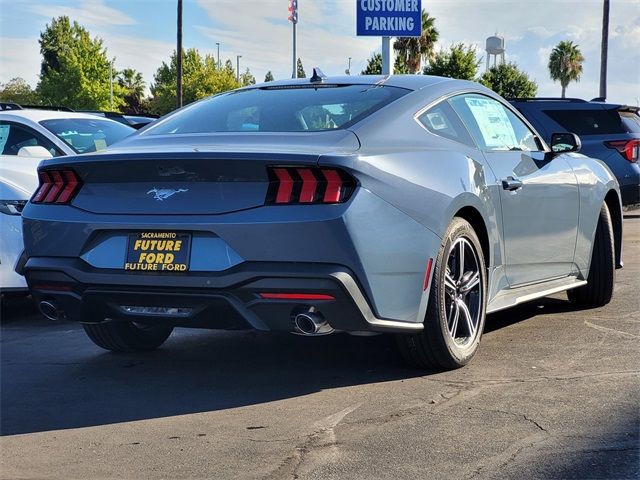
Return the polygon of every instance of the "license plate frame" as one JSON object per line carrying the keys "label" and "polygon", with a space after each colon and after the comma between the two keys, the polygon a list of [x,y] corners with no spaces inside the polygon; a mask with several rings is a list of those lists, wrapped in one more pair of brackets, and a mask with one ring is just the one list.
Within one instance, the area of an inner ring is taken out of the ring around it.
{"label": "license plate frame", "polygon": [[189,270],[190,262],[192,239],[191,233],[172,231],[142,231],[128,234],[127,249],[125,253],[124,270],[129,271],[159,272],[166,273],[185,272]]}

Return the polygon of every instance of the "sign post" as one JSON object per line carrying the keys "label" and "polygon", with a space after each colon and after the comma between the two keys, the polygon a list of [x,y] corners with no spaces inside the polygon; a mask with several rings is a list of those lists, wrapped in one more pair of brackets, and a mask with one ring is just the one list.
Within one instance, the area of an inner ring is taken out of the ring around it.
{"label": "sign post", "polygon": [[392,73],[391,37],[420,37],[422,33],[421,0],[356,0],[357,36],[382,36],[382,74],[387,75]]}

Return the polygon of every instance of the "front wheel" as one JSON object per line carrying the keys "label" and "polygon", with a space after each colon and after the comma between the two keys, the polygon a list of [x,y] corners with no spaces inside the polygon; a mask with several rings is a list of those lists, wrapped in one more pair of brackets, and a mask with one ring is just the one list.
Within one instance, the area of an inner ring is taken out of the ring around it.
{"label": "front wheel", "polygon": [[416,367],[440,370],[458,368],[468,363],[476,353],[485,324],[486,296],[486,269],[480,241],[471,225],[463,219],[455,217],[449,227],[436,259],[428,305],[424,321],[424,329],[419,333],[410,335],[402,334],[397,336],[398,344],[403,355],[409,363]]}
{"label": "front wheel", "polygon": [[126,352],[147,351],[156,349],[165,342],[172,332],[173,327],[160,325],[146,325],[123,321],[107,321],[107,322],[96,324],[84,323],[83,327],[88,337],[98,346],[104,349],[116,352]]}

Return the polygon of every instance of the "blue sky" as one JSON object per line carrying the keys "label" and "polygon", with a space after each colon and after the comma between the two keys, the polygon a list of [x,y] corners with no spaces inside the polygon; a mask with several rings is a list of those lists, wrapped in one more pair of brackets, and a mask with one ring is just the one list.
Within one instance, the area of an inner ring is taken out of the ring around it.
{"label": "blue sky", "polygon": [[[572,40],[579,45],[586,59],[581,81],[568,87],[568,96],[591,98],[598,95],[600,30],[602,9],[602,0],[423,0],[422,4],[435,19],[442,38],[438,47],[447,47],[455,41],[476,45],[478,57],[485,57],[484,44],[486,37],[498,33],[506,38],[507,60],[514,61],[538,82],[540,96],[559,96],[560,86],[549,79],[546,66],[550,49],[561,40]],[[103,39],[110,56],[116,57],[116,68],[132,67],[142,71],[148,84],[152,82],[154,72],[174,49],[176,0],[0,0],[0,83],[20,75],[33,85],[37,84],[40,59],[38,41],[39,33],[54,16],[67,15]],[[291,25],[286,21],[288,0],[184,0],[184,45],[216,56],[216,42],[220,42],[222,60],[242,55],[241,70],[248,66],[259,82],[270,69],[276,78],[287,78],[291,72]],[[352,72],[360,72],[369,55],[380,48],[380,39],[355,36],[355,0],[299,0],[298,52],[308,72],[316,64],[327,74],[342,74],[347,67],[348,57],[352,57]],[[608,97],[610,101],[635,104],[640,100],[640,0],[611,0]]]}

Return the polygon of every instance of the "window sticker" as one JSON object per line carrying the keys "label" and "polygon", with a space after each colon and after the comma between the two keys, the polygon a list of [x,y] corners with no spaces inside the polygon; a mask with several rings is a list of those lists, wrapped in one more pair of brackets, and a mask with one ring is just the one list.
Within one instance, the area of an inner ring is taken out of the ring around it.
{"label": "window sticker", "polygon": [[435,130],[441,130],[448,129],[449,127],[446,120],[446,117],[439,112],[437,110],[436,112],[428,113],[426,115],[432,129]]}
{"label": "window sticker", "polygon": [[94,139],[94,143],[96,151],[98,151],[103,150],[107,148],[107,144],[105,139]]}
{"label": "window sticker", "polygon": [[485,145],[489,148],[499,150],[508,150],[517,147],[518,143],[516,137],[513,127],[504,109],[498,102],[488,99],[473,97],[464,97],[466,102],[477,123],[483,138]]}
{"label": "window sticker", "polygon": [[5,146],[8,139],[10,129],[10,125],[0,125],[0,152],[3,152]]}

